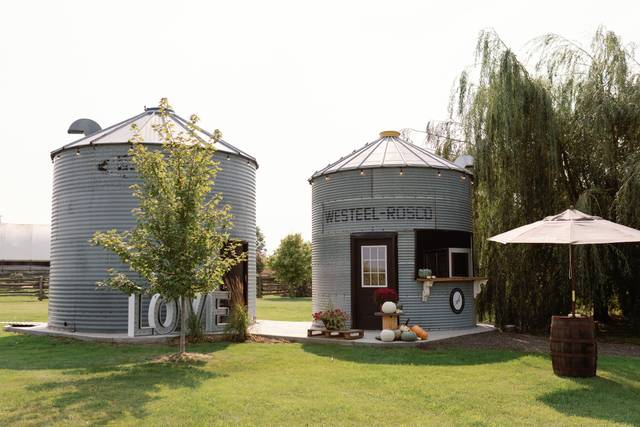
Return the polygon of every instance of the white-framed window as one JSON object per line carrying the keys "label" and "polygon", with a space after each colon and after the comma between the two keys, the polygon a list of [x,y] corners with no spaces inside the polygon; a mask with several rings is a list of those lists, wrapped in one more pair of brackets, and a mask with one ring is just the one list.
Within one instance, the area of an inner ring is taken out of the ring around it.
{"label": "white-framed window", "polygon": [[387,245],[363,245],[361,248],[361,287],[387,287]]}
{"label": "white-framed window", "polygon": [[469,248],[449,248],[448,252],[449,258],[449,277],[468,277],[472,276],[473,269],[471,249]]}

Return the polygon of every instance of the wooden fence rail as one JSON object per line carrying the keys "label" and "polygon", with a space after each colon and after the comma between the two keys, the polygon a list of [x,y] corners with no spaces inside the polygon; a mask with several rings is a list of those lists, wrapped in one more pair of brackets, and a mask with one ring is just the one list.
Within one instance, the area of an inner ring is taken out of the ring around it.
{"label": "wooden fence rail", "polygon": [[47,298],[49,289],[49,280],[48,276],[40,275],[41,276],[22,275],[4,275],[0,276],[0,296],[36,296],[40,300]]}
{"label": "wooden fence rail", "polygon": [[267,277],[263,277],[257,276],[257,297],[260,298],[266,295],[273,295],[286,296],[288,293],[287,286],[274,282],[273,278]]}

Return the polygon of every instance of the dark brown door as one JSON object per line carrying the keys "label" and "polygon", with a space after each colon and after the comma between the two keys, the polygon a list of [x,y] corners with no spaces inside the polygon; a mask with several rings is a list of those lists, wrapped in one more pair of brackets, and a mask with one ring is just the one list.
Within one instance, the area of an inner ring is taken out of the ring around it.
{"label": "dark brown door", "polygon": [[379,330],[381,326],[381,319],[373,314],[378,310],[374,297],[374,293],[376,289],[388,287],[398,290],[397,273],[396,238],[395,233],[359,233],[352,235],[351,245],[352,257],[352,323],[354,328],[370,330]]}
{"label": "dark brown door", "polygon": [[[224,277],[224,283],[221,288],[221,290],[229,291],[230,295],[230,304],[232,308],[236,304],[243,304],[246,306],[248,303],[248,262],[245,260],[231,268]],[[245,242],[241,242],[240,246],[236,249],[238,254],[248,252],[248,244]]]}

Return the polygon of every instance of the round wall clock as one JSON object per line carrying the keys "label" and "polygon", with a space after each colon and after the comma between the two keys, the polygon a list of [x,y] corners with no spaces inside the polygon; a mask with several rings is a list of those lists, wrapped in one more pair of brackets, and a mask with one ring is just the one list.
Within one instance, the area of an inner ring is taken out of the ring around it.
{"label": "round wall clock", "polygon": [[449,300],[451,309],[454,313],[459,314],[464,310],[465,301],[463,291],[459,288],[455,288],[451,291]]}

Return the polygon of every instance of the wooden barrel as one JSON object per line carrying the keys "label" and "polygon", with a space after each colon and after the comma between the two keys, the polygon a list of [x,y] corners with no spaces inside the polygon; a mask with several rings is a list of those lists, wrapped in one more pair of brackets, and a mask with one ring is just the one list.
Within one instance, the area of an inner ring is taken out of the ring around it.
{"label": "wooden barrel", "polygon": [[550,348],[554,373],[559,376],[574,377],[592,377],[596,375],[597,363],[597,344],[595,338],[595,330],[592,318],[575,318],[567,316],[552,316],[550,340]]}

